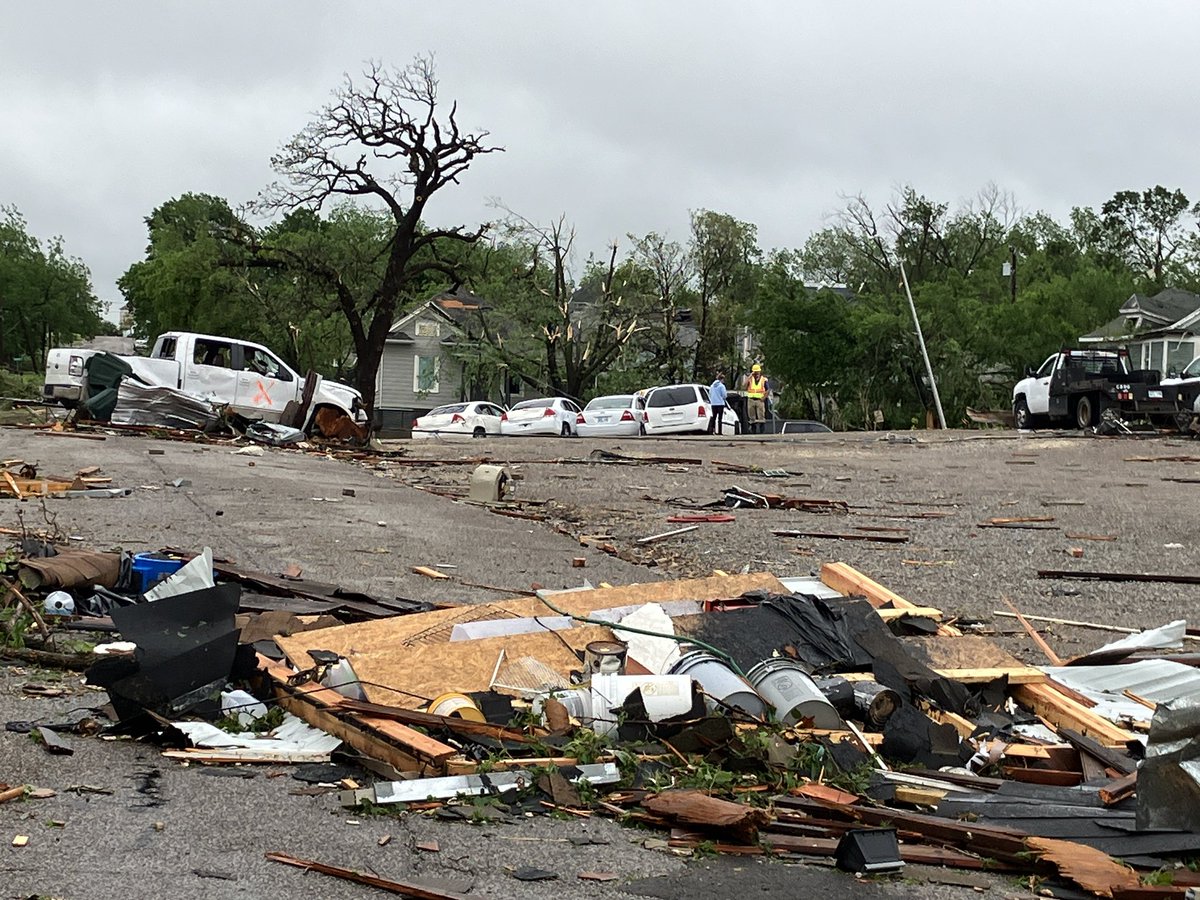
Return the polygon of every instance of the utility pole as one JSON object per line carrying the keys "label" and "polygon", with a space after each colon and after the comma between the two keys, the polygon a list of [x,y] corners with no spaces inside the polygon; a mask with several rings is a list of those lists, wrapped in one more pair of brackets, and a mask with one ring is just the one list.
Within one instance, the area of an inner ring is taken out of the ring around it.
{"label": "utility pole", "polygon": [[902,260],[900,260],[900,271],[902,276],[903,284],[913,318],[918,341],[923,357],[927,374],[930,382],[940,429],[946,430],[947,426],[936,382],[924,340],[915,305],[907,277],[905,268]]}
{"label": "utility pole", "polygon": [[1015,305],[1017,297],[1017,258],[1015,246],[1010,244],[1009,248],[1010,256],[1010,269],[1009,273],[1010,277],[1010,284],[1011,302]]}

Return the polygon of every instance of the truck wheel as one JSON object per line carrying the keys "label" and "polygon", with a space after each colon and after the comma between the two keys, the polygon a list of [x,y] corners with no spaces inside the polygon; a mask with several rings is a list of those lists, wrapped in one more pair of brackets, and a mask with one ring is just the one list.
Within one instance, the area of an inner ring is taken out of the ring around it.
{"label": "truck wheel", "polygon": [[1085,395],[1079,398],[1076,404],[1075,411],[1075,416],[1076,426],[1080,429],[1086,429],[1095,424],[1094,419],[1094,414],[1095,410],[1093,401],[1090,397]]}
{"label": "truck wheel", "polygon": [[1030,428],[1032,423],[1032,417],[1025,398],[1018,398],[1013,404],[1014,425],[1019,430],[1026,430]]}
{"label": "truck wheel", "polygon": [[473,438],[482,438],[486,437],[486,430],[481,426],[476,426],[473,431]]}

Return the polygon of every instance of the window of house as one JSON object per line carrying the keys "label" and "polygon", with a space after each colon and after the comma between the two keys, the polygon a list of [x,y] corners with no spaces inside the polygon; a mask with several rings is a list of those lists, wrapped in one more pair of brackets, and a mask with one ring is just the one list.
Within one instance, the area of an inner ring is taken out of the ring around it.
{"label": "window of house", "polygon": [[1150,344],[1150,355],[1148,368],[1158,370],[1162,373],[1164,358],[1164,348],[1165,342],[1155,341]]}
{"label": "window of house", "polygon": [[1179,372],[1191,362],[1195,354],[1195,343],[1189,339],[1176,342],[1172,341],[1167,341],[1167,356],[1165,369],[1170,372]]}
{"label": "window of house", "polygon": [[232,343],[203,338],[197,338],[194,347],[193,360],[194,364],[230,368],[232,359]]}
{"label": "window of house", "polygon": [[439,358],[434,356],[415,356],[414,361],[414,377],[413,392],[418,393],[437,393],[439,389]]}
{"label": "window of house", "polygon": [[440,323],[424,321],[420,321],[416,323],[416,335],[420,337],[440,337]]}

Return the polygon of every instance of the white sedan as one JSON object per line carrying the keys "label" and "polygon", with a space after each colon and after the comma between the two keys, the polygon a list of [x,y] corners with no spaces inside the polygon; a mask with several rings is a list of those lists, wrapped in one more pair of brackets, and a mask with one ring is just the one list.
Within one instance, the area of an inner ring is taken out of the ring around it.
{"label": "white sedan", "polygon": [[576,418],[576,431],[580,437],[617,437],[636,436],[644,433],[645,412],[643,399],[636,395],[612,395],[595,398],[588,403]]}
{"label": "white sedan", "polygon": [[501,417],[500,427],[502,435],[553,435],[572,436],[576,434],[576,420],[581,411],[578,405],[566,398],[557,397],[526,400],[516,404]]}
{"label": "white sedan", "polygon": [[483,437],[501,434],[501,421],[504,411],[501,407],[485,402],[468,402],[440,406],[413,421],[411,437],[421,439],[455,435],[456,436]]}

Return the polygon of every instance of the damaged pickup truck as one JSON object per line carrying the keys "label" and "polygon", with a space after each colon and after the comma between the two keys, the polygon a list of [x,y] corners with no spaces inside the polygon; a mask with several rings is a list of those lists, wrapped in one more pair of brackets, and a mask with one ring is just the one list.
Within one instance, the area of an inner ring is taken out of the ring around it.
{"label": "damaged pickup truck", "polygon": [[1096,426],[1105,410],[1115,409],[1123,418],[1171,421],[1177,410],[1174,394],[1159,385],[1160,372],[1153,370],[1131,370],[1127,352],[1123,350],[1076,349],[1061,351],[1047,358],[1038,370],[1028,369],[1025,376],[1013,389],[1014,423],[1018,429],[1028,429],[1040,423],[1064,424],[1082,429]]}
{"label": "damaged pickup truck", "polygon": [[[145,385],[169,388],[231,410],[246,417],[269,422],[279,422],[292,402],[300,405],[305,399],[306,381],[269,349],[253,342],[188,332],[168,332],[159,336],[149,357],[125,356],[115,357],[129,369],[128,375]],[[71,409],[87,400],[87,371],[98,351],[73,348],[55,348],[48,353],[43,398]],[[359,392],[352,387],[316,376],[305,418],[305,426],[321,419],[323,410],[335,414],[337,418],[348,417],[356,426],[365,426],[368,418]]]}

